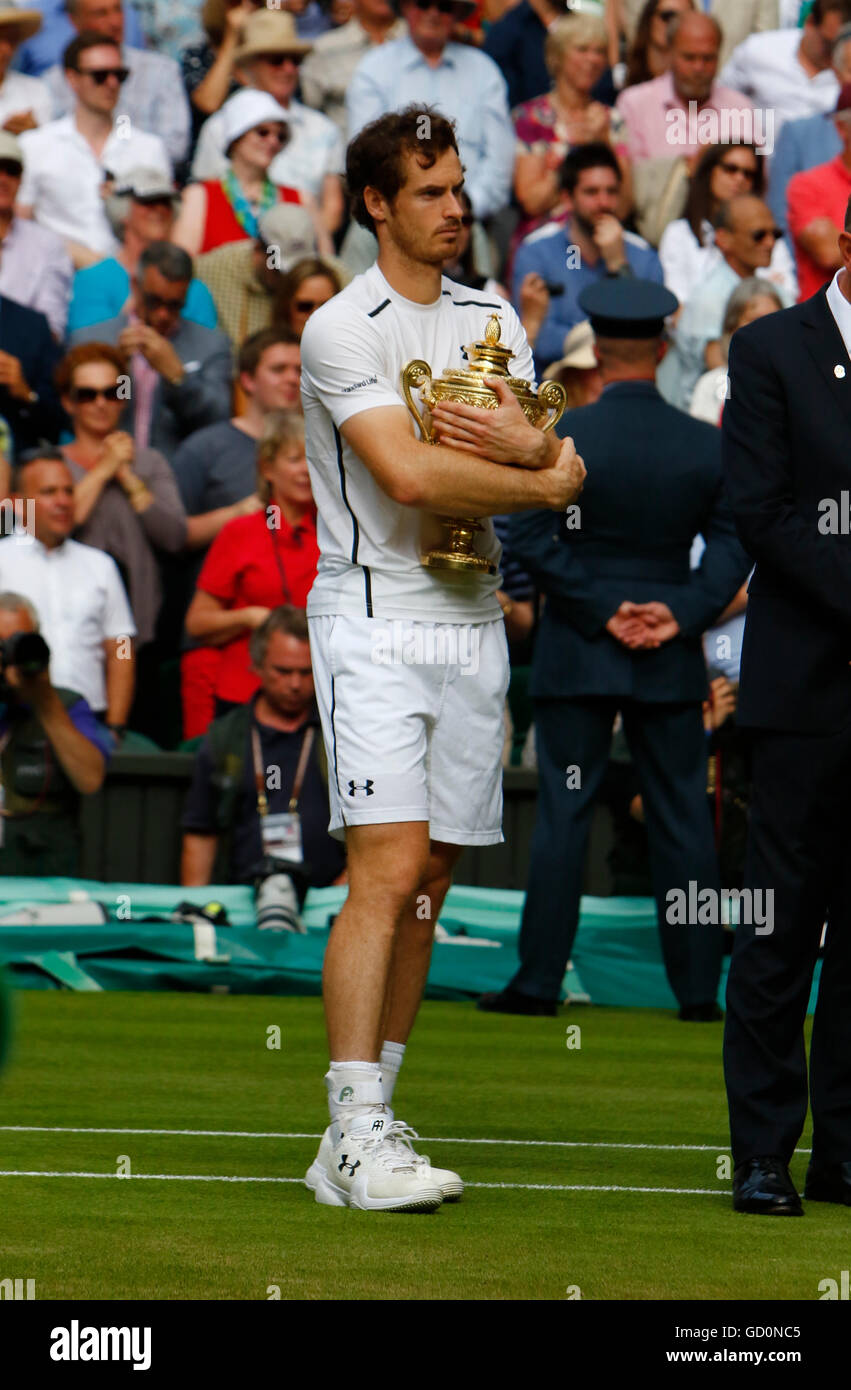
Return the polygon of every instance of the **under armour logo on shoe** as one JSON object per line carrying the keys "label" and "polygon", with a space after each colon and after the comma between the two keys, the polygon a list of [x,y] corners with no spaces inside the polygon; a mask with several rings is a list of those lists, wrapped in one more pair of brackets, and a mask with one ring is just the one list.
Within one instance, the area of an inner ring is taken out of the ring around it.
{"label": "under armour logo on shoe", "polygon": [[369,796],[374,794],[374,783],[372,779],[367,779],[363,784],[358,784],[353,779],[348,782],[348,793],[350,797],[354,797],[360,790],[364,795]]}
{"label": "under armour logo on shoe", "polygon": [[341,1161],[338,1167],[338,1171],[342,1172],[344,1168],[348,1168],[350,1177],[354,1175],[356,1168],[360,1166],[360,1160],[356,1160],[354,1164],[350,1164],[348,1161],[348,1156],[344,1153],[341,1157]]}

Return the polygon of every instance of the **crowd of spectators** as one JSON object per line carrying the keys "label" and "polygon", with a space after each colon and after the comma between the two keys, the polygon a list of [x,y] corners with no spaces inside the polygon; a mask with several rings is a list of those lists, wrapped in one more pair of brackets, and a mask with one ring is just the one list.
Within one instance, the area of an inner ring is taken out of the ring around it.
{"label": "crowd of spectators", "polygon": [[[511,297],[533,346],[538,376],[563,380],[572,407],[595,401],[601,389],[592,333],[578,298],[595,279],[637,277],[666,285],[679,299],[657,385],[670,403],[718,426],[726,397],[726,349],[738,326],[810,295],[840,266],[836,240],[851,190],[851,0],[436,0],[65,0],[0,3],[0,501],[4,500],[0,589],[13,595],[2,610],[41,630],[51,650],[51,680],[81,697],[102,725],[101,752],[119,747],[129,728],[162,747],[205,734],[212,720],[257,697],[268,641],[249,644],[279,606],[303,609],[317,563],[316,525],[301,424],[299,339],[309,316],[375,259],[375,239],[349,219],[343,179],[346,143],[371,119],[412,102],[429,104],[454,119],[467,181],[463,247],[445,272],[465,284]],[[518,661],[526,658],[535,597],[528,579],[506,555],[504,609],[530,614],[513,634]]]}

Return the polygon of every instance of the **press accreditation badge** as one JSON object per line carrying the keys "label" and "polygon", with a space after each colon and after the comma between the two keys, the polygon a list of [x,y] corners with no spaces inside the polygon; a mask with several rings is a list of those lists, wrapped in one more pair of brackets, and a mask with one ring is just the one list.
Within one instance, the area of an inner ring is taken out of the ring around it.
{"label": "press accreditation badge", "polygon": [[303,862],[302,834],[300,817],[297,812],[289,812],[268,815],[261,818],[264,854],[290,863],[299,864]]}

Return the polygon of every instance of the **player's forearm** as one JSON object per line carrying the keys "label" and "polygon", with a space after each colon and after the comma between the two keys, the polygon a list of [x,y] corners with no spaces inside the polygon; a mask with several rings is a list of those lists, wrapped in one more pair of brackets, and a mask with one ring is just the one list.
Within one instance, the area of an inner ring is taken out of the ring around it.
{"label": "player's forearm", "polygon": [[[395,500],[424,510],[459,515],[482,516],[543,508],[550,505],[551,481],[547,476],[549,469],[538,470],[497,464],[469,453],[444,447],[414,444],[416,455],[407,477],[407,490]],[[559,441],[554,440],[557,455]]]}

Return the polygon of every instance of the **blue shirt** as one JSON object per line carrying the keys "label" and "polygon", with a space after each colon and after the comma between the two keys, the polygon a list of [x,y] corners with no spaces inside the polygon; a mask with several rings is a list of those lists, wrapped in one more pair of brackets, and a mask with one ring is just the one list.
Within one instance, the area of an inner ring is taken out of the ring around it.
{"label": "blue shirt", "polygon": [[[40,10],[44,19],[40,31],[21,46],[15,56],[14,68],[37,77],[56,63],[61,63],[64,50],[78,33],[65,12],[65,0],[27,0],[26,8]],[[128,45],[141,48],[145,47],[145,36],[139,19],[133,8],[125,0],[124,9],[125,23],[124,42]]]}
{"label": "blue shirt", "polygon": [[476,218],[483,219],[507,206],[510,200],[515,148],[515,135],[508,108],[506,82],[495,62],[477,48],[451,42],[446,45],[438,67],[431,67],[411,39],[407,37],[379,44],[361,59],[348,86],[346,103],[350,141],[368,122],[413,103],[431,104],[456,123],[459,152],[466,169],[465,184]]}
{"label": "blue shirt", "polygon": [[770,163],[767,202],[779,227],[788,233],[787,212],[787,186],[793,175],[829,162],[841,152],[841,141],[832,120],[820,112],[814,115],[784,122],[777,140],[775,151]]}
{"label": "blue shirt", "polygon": [[[96,717],[88,703],[81,695],[65,710],[76,730],[88,739],[109,762],[115,747],[115,742],[111,734]],[[11,709],[7,704],[0,702],[0,739],[9,729]],[[15,706],[15,712],[19,717],[27,711],[28,707]]]}
{"label": "blue shirt", "polygon": [[499,66],[507,82],[509,103],[512,108],[551,90],[554,83],[544,60],[544,47],[547,29],[526,0],[522,0],[489,28],[483,49]]}
{"label": "blue shirt", "polygon": [[[514,261],[513,297],[515,308],[520,304],[519,289],[525,275],[531,272],[538,273],[550,286],[561,286],[563,291],[559,296],[551,294],[549,311],[535,343],[535,359],[539,376],[549,364],[561,358],[565,338],[570,329],[588,317],[578,304],[578,297],[584,288],[606,277],[608,272],[602,255],[594,265],[586,264],[576,248],[571,249],[569,224],[561,226],[549,223],[530,235],[519,247]],[[628,263],[634,276],[663,284],[663,272],[657,253],[640,236],[624,231],[624,247]]]}
{"label": "blue shirt", "polygon": [[[116,258],[108,258],[78,271],[74,276],[67,328],[67,333],[116,317],[120,314],[131,292],[130,275]],[[183,317],[210,329],[217,328],[217,313],[211,293],[203,282],[193,278],[190,282],[184,307],[181,313]]]}

